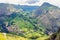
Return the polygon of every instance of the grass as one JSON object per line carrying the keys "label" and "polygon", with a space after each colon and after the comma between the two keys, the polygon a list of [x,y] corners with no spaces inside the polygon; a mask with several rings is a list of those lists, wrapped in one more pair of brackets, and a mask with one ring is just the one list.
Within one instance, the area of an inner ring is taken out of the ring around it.
{"label": "grass", "polygon": [[[6,36],[4,33],[0,33],[0,40],[30,40],[30,39],[19,36],[6,33]],[[46,36],[42,36],[44,37],[40,37],[35,40],[44,40],[50,37]],[[29,36],[31,36],[30,34]],[[32,39],[31,38],[31,40],[32,40]]]}
{"label": "grass", "polygon": [[49,38],[49,36],[43,36],[45,37],[41,37],[36,40],[47,40],[45,39]]}
{"label": "grass", "polygon": [[4,33],[0,33],[0,40],[29,40],[26,38],[15,35],[9,34],[4,35]]}

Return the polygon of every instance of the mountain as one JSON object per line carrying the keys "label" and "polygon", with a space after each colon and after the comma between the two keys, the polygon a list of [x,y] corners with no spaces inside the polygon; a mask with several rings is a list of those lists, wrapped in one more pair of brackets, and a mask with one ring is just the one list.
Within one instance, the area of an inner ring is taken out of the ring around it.
{"label": "mountain", "polygon": [[20,8],[24,10],[22,11],[31,11],[35,10],[39,8],[39,6],[34,6],[22,5],[16,5],[18,6],[14,5],[15,8],[20,9]]}
{"label": "mountain", "polygon": [[6,4],[2,3],[0,3],[0,7],[13,7],[17,9],[23,9],[23,11],[32,11],[37,9],[38,8],[40,7],[38,6],[32,6],[24,5],[20,5],[8,4],[4,3]]}
{"label": "mountain", "polygon": [[[34,40],[32,39],[37,39],[38,38],[46,35],[45,33],[44,35],[44,30],[41,26],[41,28],[36,26],[35,23],[35,19],[30,20],[32,19],[30,17],[31,15],[35,10],[39,8],[39,6],[30,6],[22,5],[18,5],[8,4],[0,3],[0,32],[5,33],[16,35],[29,39]],[[38,30],[38,28],[39,28],[39,29]]]}
{"label": "mountain", "polygon": [[[49,34],[49,32],[53,33],[57,31],[60,26],[60,8],[58,8],[58,7],[51,4],[44,2],[46,3],[44,3],[32,14],[31,18],[35,18],[37,20],[36,23],[39,24],[40,24],[44,26],[43,28],[45,28],[45,32]],[[41,25],[37,25],[39,26]]]}
{"label": "mountain", "polygon": [[58,8],[58,7],[51,4],[44,2],[46,3],[44,3],[40,6],[34,6],[20,5],[8,4],[0,3],[0,32],[10,34],[15,35],[29,39],[34,40],[44,40],[50,36],[48,35],[51,35],[56,32],[57,32],[58,28],[60,28],[60,8]]}

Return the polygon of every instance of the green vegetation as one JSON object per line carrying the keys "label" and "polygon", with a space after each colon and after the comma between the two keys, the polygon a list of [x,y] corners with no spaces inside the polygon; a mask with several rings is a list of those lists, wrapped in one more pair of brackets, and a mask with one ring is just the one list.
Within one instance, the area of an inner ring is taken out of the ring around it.
{"label": "green vegetation", "polygon": [[[13,12],[12,14],[8,16],[4,16],[5,19],[4,20],[3,24],[5,25],[9,32],[8,34],[12,34],[15,35],[29,39],[34,40],[36,40],[40,38],[41,37],[43,37],[47,34],[44,34],[44,29],[42,27],[38,27],[36,23],[34,23],[38,20],[34,19],[29,19],[29,18],[28,14],[27,16],[25,16],[27,13],[23,12],[24,13],[20,12]],[[3,28],[1,31],[4,30]],[[36,25],[35,26],[35,24],[36,24]],[[25,15],[24,14],[25,13]]]}
{"label": "green vegetation", "polygon": [[[9,4],[7,4],[7,7],[6,7],[6,4],[4,4],[4,6],[0,4],[1,5],[1,8],[3,6],[3,8],[2,9],[0,9],[2,12],[0,16],[0,40],[47,40],[47,38],[51,38],[48,36],[50,34],[50,31],[51,33],[55,32],[57,29],[54,28],[54,27],[57,27],[57,24],[56,23],[60,24],[58,22],[59,22],[59,19],[58,19],[59,17],[57,18],[57,16],[59,16],[59,15],[57,15],[55,16],[55,14],[54,13],[58,13],[59,14],[59,11],[57,11],[54,9],[57,8],[57,10],[59,9],[56,7],[47,3],[45,3],[40,7],[41,8],[36,10],[34,9],[34,10],[31,8],[31,9],[29,7],[30,11],[27,9],[25,10],[25,8],[20,8],[20,6],[16,6],[16,5],[9,5]],[[60,33],[59,34],[58,33],[56,35],[60,35]],[[6,7],[6,9],[5,10],[3,10]],[[59,36],[56,37],[59,38]],[[23,7],[25,7],[23,6]],[[1,33],[1,32],[3,32]],[[3,37],[5,37],[3,38]],[[27,10],[27,11],[26,10]],[[56,12],[55,12],[56,11]],[[56,25],[55,24],[56,24]],[[53,28],[53,29],[52,29]],[[47,34],[48,34],[48,35]]]}

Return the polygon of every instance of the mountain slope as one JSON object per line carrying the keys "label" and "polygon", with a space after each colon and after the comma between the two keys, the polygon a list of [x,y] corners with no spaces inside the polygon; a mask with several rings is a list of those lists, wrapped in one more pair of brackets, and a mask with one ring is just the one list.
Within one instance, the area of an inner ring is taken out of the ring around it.
{"label": "mountain slope", "polygon": [[[57,7],[48,3],[43,3],[40,7],[40,8],[35,11],[31,16],[31,18],[35,18],[37,21],[36,22],[37,24],[35,25],[39,24],[40,24],[45,27],[42,28],[45,28],[45,32],[49,34],[49,32],[53,33],[57,31],[57,30],[60,26],[60,8]],[[38,26],[39,26],[40,25],[38,25]]]}
{"label": "mountain slope", "polygon": [[[27,6],[28,8],[24,9],[25,7],[21,8],[20,6],[17,5],[5,4],[2,3],[2,4],[0,4],[1,6],[0,7],[1,9],[0,10],[2,11],[0,13],[1,15],[0,15],[0,32],[8,33],[9,34],[9,33],[14,35],[18,35],[25,38],[33,40],[34,39],[36,40],[38,38],[46,35],[46,34],[45,35],[43,31],[45,30],[42,27],[40,28],[35,25],[35,23],[33,23],[34,21],[31,20],[29,17],[36,10],[36,8],[38,8],[38,7],[35,8],[35,6],[34,7],[31,7],[31,6]],[[33,8],[33,9],[30,9],[30,8]],[[29,9],[28,12],[27,9]],[[30,10],[32,10],[30,11]],[[17,7],[16,7],[17,6]],[[19,7],[20,7],[20,8]],[[18,8],[19,8],[19,9]],[[35,8],[35,9],[34,9]],[[34,20],[34,19],[33,20]]]}
{"label": "mountain slope", "polygon": [[58,32],[55,33],[50,36],[47,40],[60,40],[60,30],[59,28]]}
{"label": "mountain slope", "polygon": [[[40,7],[38,6],[36,7],[36,6],[33,6],[33,7],[32,6],[26,6],[26,5],[23,5],[23,6],[22,5],[4,4],[4,3],[0,4],[1,6],[0,6],[0,32],[4,32],[9,34],[18,35],[18,36],[24,37],[24,38],[31,39],[31,40],[40,40],[40,39],[43,40],[48,37],[48,35],[50,35],[58,31],[57,30],[58,30],[58,28],[60,27],[60,8],[57,7],[48,3],[43,3]],[[47,35],[48,34],[48,35]]]}

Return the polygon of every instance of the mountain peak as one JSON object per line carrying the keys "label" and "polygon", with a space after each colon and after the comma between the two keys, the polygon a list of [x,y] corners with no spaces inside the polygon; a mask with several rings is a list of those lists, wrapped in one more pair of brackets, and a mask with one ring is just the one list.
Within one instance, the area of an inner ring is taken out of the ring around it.
{"label": "mountain peak", "polygon": [[45,2],[41,5],[44,6],[52,6],[50,3],[46,2]]}

